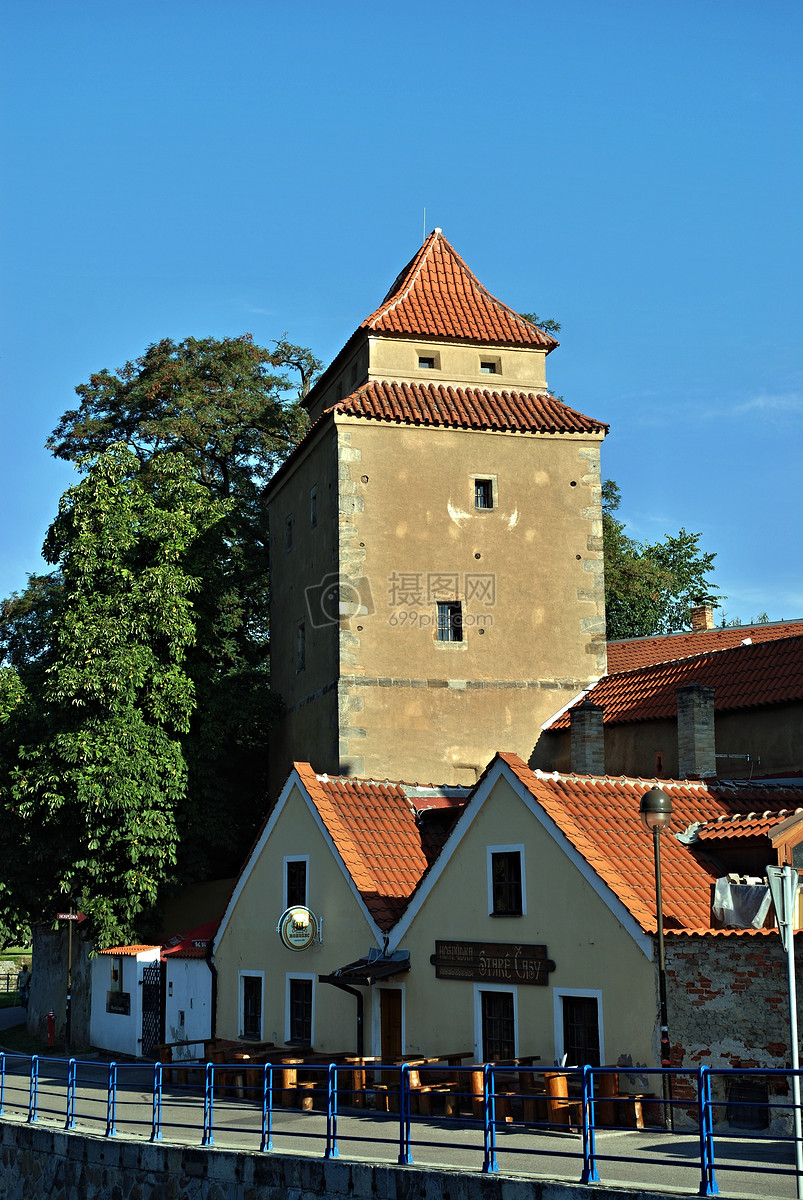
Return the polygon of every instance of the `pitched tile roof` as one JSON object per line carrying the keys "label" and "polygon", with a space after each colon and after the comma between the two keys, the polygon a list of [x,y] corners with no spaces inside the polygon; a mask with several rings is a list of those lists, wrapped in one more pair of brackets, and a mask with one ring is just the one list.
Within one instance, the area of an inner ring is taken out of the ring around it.
{"label": "pitched tile roof", "polygon": [[[707,782],[651,781],[611,777],[565,776],[535,772],[513,753],[499,755],[577,850],[607,884],[647,932],[656,931],[653,842],[641,825],[639,814],[640,797],[655,784],[671,796],[673,805],[672,832],[682,831],[695,822],[716,820],[721,814],[731,818],[746,807],[778,812],[777,821],[792,802],[803,803],[803,789],[787,789],[761,784]],[[720,872],[715,860],[680,841],[670,833],[661,836],[663,910],[665,930],[690,931],[710,929],[710,886]]]}
{"label": "pitched tile roof", "polygon": [[607,425],[580,413],[550,395],[435,384],[404,383],[391,381],[371,381],[328,410],[375,420],[420,425],[486,430],[557,433],[576,433],[607,432]]}
{"label": "pitched tile roof", "polygon": [[730,648],[741,644],[748,639],[754,643],[803,634],[803,620],[731,627],[613,641],[607,643],[608,670],[611,674],[714,650]]}
{"label": "pitched tile roof", "polygon": [[[418,805],[406,795],[411,786],[394,782],[319,775],[307,763],[294,763],[295,768],[373,918],[382,929],[389,930],[403,912],[427,870],[439,853],[454,822],[439,817],[434,820],[417,821]],[[438,794],[440,803],[449,801],[456,817],[464,805],[467,791],[448,790],[455,793],[451,798],[440,789],[430,789]]]}
{"label": "pitched tile roof", "polygon": [[715,819],[707,821],[696,832],[697,839],[701,841],[720,841],[725,838],[748,838],[770,835],[778,825],[792,817],[803,813],[803,809],[800,805],[801,789],[795,789],[790,797],[782,794],[786,789],[773,788],[773,796],[780,805],[787,799],[792,807],[734,814],[722,814]]}
{"label": "pitched tile roof", "polygon": [[[715,712],[751,708],[803,699],[803,634],[696,655],[604,677],[587,692],[590,699],[603,707],[605,725],[675,717],[677,712],[676,691],[678,687],[694,683],[715,687]],[[544,726],[551,731],[570,728],[569,709]]]}
{"label": "pitched tile roof", "polygon": [[400,274],[380,306],[362,322],[360,329],[407,336],[440,337],[502,345],[542,347],[548,353],[559,344],[556,340],[505,305],[488,292],[445,238],[439,229],[435,229]]}

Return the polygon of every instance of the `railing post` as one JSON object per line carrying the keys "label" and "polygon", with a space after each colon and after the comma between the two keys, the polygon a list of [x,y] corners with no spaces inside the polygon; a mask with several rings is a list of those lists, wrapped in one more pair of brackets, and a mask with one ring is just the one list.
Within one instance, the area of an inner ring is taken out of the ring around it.
{"label": "railing post", "polygon": [[154,1066],[154,1072],[152,1106],[152,1120],[151,1143],[162,1139],[161,1122],[163,1078],[163,1067],[161,1062],[156,1062]]}
{"label": "railing post", "polygon": [[483,1173],[496,1173],[498,1169],[496,1150],[496,1105],[494,1068],[492,1064],[486,1063],[483,1069],[483,1142],[484,1148]]}
{"label": "railing post", "polygon": [[413,1160],[410,1148],[411,1131],[410,1104],[409,1067],[403,1063],[400,1069],[399,1100],[399,1145],[398,1164],[403,1165],[411,1165]]}
{"label": "railing post", "polygon": [[262,1103],[262,1126],[260,1148],[261,1153],[273,1150],[272,1138],[273,1070],[271,1063],[265,1063],[263,1070]]}
{"label": "railing post", "polygon": [[30,1089],[29,1094],[28,1123],[35,1123],[37,1120],[37,1101],[39,1069],[39,1056],[35,1055],[31,1057],[30,1074]]}
{"label": "railing post", "polygon": [[68,1065],[65,1129],[68,1130],[75,1127],[75,1105],[76,1083],[76,1058],[70,1058]]}
{"label": "railing post", "polygon": [[109,1063],[108,1076],[107,1099],[107,1120],[105,1136],[115,1136],[117,1132],[116,1127],[117,1070],[117,1063],[113,1061]]}
{"label": "railing post", "polygon": [[339,1156],[337,1141],[337,1092],[336,1063],[329,1063],[327,1077],[327,1126],[325,1159],[335,1158]]}
{"label": "railing post", "polygon": [[214,1064],[208,1061],[205,1072],[204,1108],[202,1146],[208,1146],[214,1145],[213,1126],[214,1082]]}
{"label": "railing post", "polygon": [[595,1154],[595,1130],[593,1101],[594,1097],[594,1083],[593,1068],[587,1065],[583,1067],[582,1080],[582,1123],[583,1169],[581,1175],[581,1184],[599,1182],[599,1175],[597,1170]]}
{"label": "railing post", "polygon": [[701,1181],[698,1195],[704,1196],[718,1195],[719,1191],[715,1176],[714,1161],[713,1123],[711,1093],[711,1068],[702,1065],[698,1070],[698,1120],[700,1135],[700,1151]]}

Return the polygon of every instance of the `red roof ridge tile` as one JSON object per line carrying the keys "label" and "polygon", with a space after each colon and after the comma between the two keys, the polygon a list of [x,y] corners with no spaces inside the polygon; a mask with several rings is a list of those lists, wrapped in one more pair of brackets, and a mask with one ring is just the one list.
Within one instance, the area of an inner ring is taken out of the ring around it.
{"label": "red roof ridge tile", "polygon": [[550,352],[559,342],[493,296],[478,279],[437,227],[427,238],[398,276],[380,305],[361,324],[359,328],[377,330],[387,334],[438,337],[503,344],[536,346]]}

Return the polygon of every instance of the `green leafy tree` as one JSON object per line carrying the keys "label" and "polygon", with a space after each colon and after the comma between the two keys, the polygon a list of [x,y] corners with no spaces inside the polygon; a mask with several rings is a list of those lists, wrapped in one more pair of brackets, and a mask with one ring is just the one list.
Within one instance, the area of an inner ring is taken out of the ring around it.
{"label": "green leafy tree", "polygon": [[541,319],[535,312],[519,313],[523,318],[547,333],[554,336],[560,332],[561,328],[561,323],[553,319]]}
{"label": "green leafy tree", "polygon": [[[188,797],[177,813],[179,840],[177,875],[185,881],[235,871],[262,815],[267,774],[267,736],[279,702],[270,694],[268,674],[268,536],[264,494],[268,479],[305,432],[307,417],[300,403],[323,365],[310,351],[282,337],[270,350],[255,345],[249,334],[238,338],[163,340],[147,348],[144,354],[116,371],[101,370],[76,389],[80,404],[63,415],[47,444],[54,454],[86,471],[113,445],[123,442],[138,460],[141,486],[148,487],[152,471],[169,456],[181,460],[212,501],[226,502],[215,551],[198,564],[199,586],[193,597],[196,637],[186,656],[186,667],[197,701],[181,743],[189,779]],[[0,610],[0,645],[6,662],[22,670],[34,693],[51,659],[53,621],[63,603],[61,575],[32,576],[25,591],[6,600]]]}
{"label": "green leafy tree", "polygon": [[683,528],[675,535],[667,535],[657,543],[638,542],[625,534],[625,525],[615,515],[621,503],[620,490],[615,482],[607,479],[603,484],[603,531],[607,638],[611,640],[675,632],[690,627],[692,605],[703,602],[717,603],[722,598],[712,586],[709,576],[714,572],[715,553],[704,553],[700,548],[701,533],[690,534]]}
{"label": "green leafy tree", "polygon": [[178,845],[178,813],[186,797],[187,773],[181,738],[189,732],[196,705],[195,686],[186,666],[199,631],[196,604],[208,560],[220,550],[229,506],[197,482],[186,459],[172,455],[153,456],[145,470],[131,450],[118,446],[99,456],[84,480],[66,493],[45,541],[45,559],[59,566],[59,599],[46,602],[47,649],[3,671],[0,741],[0,853],[5,864],[0,904],[6,924],[43,918],[72,899],[90,916],[100,946],[133,934],[140,916],[154,905],[160,888],[174,871]]}

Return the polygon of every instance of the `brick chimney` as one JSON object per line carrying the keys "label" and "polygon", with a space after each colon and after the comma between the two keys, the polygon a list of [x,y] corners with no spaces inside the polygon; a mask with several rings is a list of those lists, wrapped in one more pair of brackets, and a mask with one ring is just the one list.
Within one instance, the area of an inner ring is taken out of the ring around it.
{"label": "brick chimney", "polygon": [[709,603],[699,603],[691,607],[691,623],[693,632],[697,632],[714,628],[713,606]]}
{"label": "brick chimney", "polygon": [[677,689],[678,778],[701,778],[716,775],[715,742],[714,688],[701,684],[691,684]]}
{"label": "brick chimney", "polygon": [[571,746],[571,769],[573,773],[582,774],[604,775],[605,767],[603,707],[593,703],[587,696],[582,703],[570,710]]}

